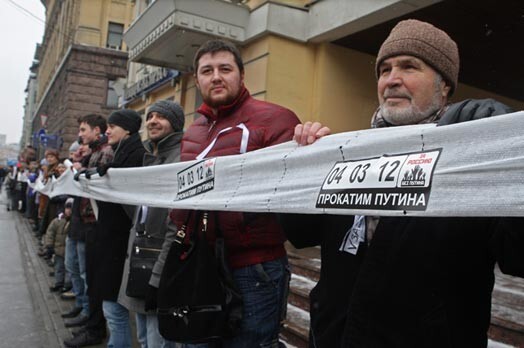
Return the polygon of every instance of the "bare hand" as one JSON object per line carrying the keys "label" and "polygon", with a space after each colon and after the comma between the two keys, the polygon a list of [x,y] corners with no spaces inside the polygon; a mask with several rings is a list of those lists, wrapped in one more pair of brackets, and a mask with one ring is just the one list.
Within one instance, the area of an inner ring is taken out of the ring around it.
{"label": "bare hand", "polygon": [[331,134],[331,130],[327,127],[318,122],[313,123],[308,121],[303,124],[298,124],[295,128],[293,140],[294,140],[300,145],[308,145],[314,143],[318,139],[324,136]]}

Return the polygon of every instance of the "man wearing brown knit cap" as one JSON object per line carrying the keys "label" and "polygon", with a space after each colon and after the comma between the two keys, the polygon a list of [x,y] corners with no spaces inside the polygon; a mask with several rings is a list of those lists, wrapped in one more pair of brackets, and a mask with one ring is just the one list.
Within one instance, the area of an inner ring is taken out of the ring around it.
{"label": "man wearing brown knit cap", "polygon": [[[344,225],[343,217],[283,214],[282,221],[289,240],[299,246],[312,246],[311,239],[322,245],[322,264],[320,280],[311,295],[311,347],[436,347],[487,347],[487,330],[490,324],[491,296],[494,284],[494,267],[496,262],[505,273],[524,277],[524,236],[521,219],[479,217],[469,218],[445,217],[370,217],[356,216],[353,224]],[[384,127],[428,123],[445,125],[508,113],[510,108],[493,100],[470,100],[448,105],[448,99],[458,86],[459,56],[456,43],[444,32],[430,24],[414,20],[406,20],[397,24],[379,50],[376,67],[379,107],[372,119],[372,127]],[[304,146],[331,131],[317,122],[296,126],[295,140]]]}

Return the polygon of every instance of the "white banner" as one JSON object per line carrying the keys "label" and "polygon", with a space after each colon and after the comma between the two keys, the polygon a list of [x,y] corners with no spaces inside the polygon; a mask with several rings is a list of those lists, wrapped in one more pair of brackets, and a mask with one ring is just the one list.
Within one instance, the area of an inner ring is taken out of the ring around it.
{"label": "white banner", "polygon": [[68,194],[127,204],[189,209],[241,211],[381,215],[472,216],[524,216],[524,111],[501,116],[446,126],[424,125],[374,129],[337,134],[322,138],[313,145],[301,146],[291,142],[239,155],[150,167],[123,169],[110,169],[104,177],[94,176],[89,180],[82,176],[78,182],[73,180],[73,173],[69,171],[57,180],[45,186],[37,183],[36,188],[47,195]]}

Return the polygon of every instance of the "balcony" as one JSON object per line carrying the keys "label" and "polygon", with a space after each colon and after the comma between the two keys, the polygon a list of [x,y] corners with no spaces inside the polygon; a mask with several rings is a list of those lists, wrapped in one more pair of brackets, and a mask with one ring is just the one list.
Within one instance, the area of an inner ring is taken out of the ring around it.
{"label": "balcony", "polygon": [[274,1],[268,1],[253,9],[241,4],[216,0],[164,0],[153,2],[133,23],[124,34],[124,40],[129,48],[129,57],[131,61],[170,68],[185,72],[192,71],[192,58],[200,45],[211,38],[223,38],[231,41],[240,46],[268,34],[273,34],[301,42],[330,42],[369,28],[384,22],[441,1],[442,0],[379,0],[375,1],[363,0],[324,0],[314,1],[308,6],[300,7]]}

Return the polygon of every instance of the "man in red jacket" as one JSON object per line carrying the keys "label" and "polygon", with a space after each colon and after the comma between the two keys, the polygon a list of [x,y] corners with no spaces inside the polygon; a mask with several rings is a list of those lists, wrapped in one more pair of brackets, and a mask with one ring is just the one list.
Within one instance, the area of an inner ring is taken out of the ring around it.
{"label": "man in red jacket", "polygon": [[[244,153],[292,140],[294,127],[301,122],[293,112],[280,106],[252,98],[244,85],[244,69],[240,53],[234,45],[220,40],[212,40],[200,47],[195,56],[194,65],[196,83],[204,102],[197,111],[202,115],[187,130],[182,140],[181,161],[185,161]],[[227,263],[231,270],[235,284],[242,295],[244,304],[241,331],[235,338],[221,342],[223,347],[277,347],[280,324],[285,313],[289,273],[284,243],[285,237],[275,215],[234,212],[210,212],[207,226],[208,236],[213,241],[216,229],[220,229],[224,237]],[[195,221],[199,215],[196,211],[172,210],[169,236],[165,239],[172,238],[178,227],[187,226],[186,232],[189,236],[196,226],[201,226],[203,221]],[[158,287],[153,277],[150,284]],[[160,256],[159,262],[163,262],[165,254]]]}

